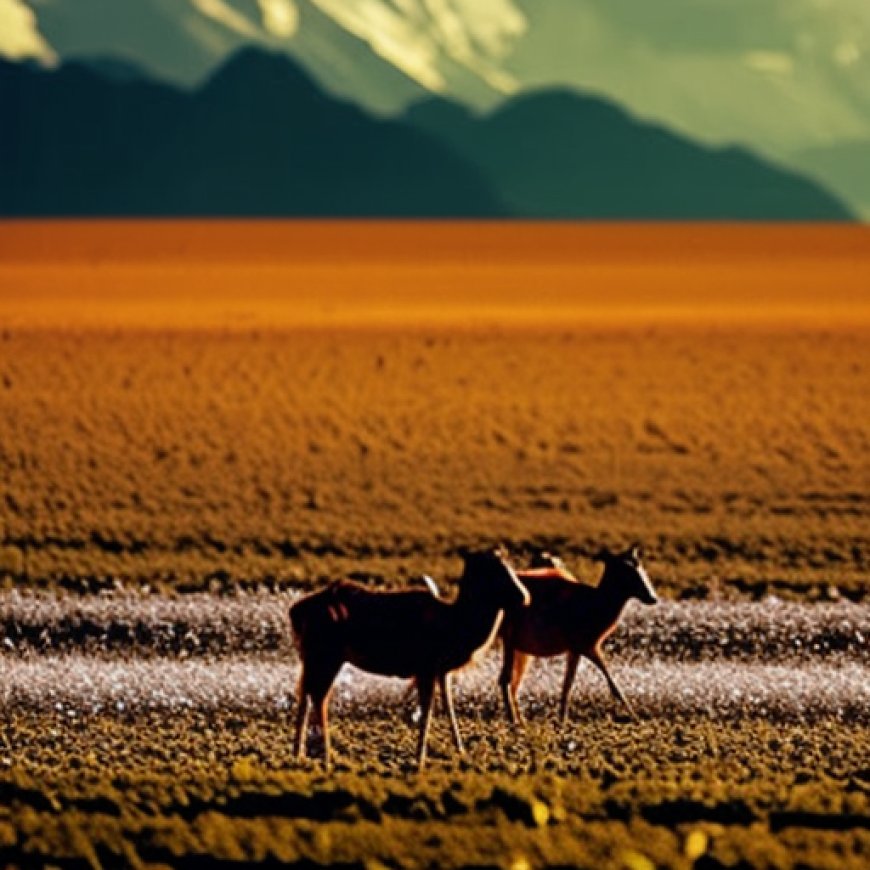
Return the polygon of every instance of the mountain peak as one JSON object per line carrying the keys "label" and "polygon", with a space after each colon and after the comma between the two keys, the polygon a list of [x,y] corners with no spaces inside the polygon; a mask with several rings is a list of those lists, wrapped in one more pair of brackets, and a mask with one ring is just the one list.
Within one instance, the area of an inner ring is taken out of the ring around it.
{"label": "mountain peak", "polygon": [[266,50],[253,46],[248,46],[238,50],[210,76],[201,93],[219,92],[223,95],[239,89],[249,90],[248,96],[255,97],[257,91],[266,91],[274,94],[285,93],[289,95],[321,95],[321,89],[304,69],[286,54]]}

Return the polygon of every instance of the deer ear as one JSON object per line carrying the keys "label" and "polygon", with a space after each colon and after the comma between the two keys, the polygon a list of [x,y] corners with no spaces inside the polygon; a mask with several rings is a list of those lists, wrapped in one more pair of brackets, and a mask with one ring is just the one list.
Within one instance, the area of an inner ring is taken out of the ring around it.
{"label": "deer ear", "polygon": [[629,548],[627,552],[630,557],[636,561],[639,561],[642,555],[642,549],[639,543],[634,542]]}
{"label": "deer ear", "polygon": [[606,547],[602,547],[591,559],[596,562],[606,563],[612,558],[612,554],[610,552]]}
{"label": "deer ear", "polygon": [[531,568],[544,568],[553,566],[555,558],[549,551],[542,549],[537,549],[533,554],[529,563]]}

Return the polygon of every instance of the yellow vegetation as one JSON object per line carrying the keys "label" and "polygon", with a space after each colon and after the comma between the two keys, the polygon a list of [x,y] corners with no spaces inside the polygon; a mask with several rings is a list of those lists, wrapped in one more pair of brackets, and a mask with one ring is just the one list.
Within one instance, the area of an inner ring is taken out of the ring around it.
{"label": "yellow vegetation", "polygon": [[[498,718],[476,722],[472,764],[456,762],[445,727],[437,729],[434,764],[424,777],[412,771],[414,728],[396,726],[394,711],[372,709],[358,720],[337,722],[337,736],[347,757],[365,759],[361,764],[342,763],[328,776],[314,763],[299,769],[292,761],[288,722],[271,714],[250,715],[187,713],[138,719],[98,715],[73,722],[47,714],[13,712],[6,720],[5,770],[0,771],[0,842],[5,860],[24,866],[76,857],[109,866],[138,861],[185,865],[186,859],[345,862],[396,867],[493,865],[504,866],[688,867],[703,856],[721,865],[864,867],[870,839],[864,761],[859,748],[866,744],[868,727],[829,722],[799,725],[749,720],[728,723],[715,747],[708,745],[705,721],[670,723],[664,718],[628,725],[597,717],[572,724],[570,743],[555,722],[533,720],[525,740]],[[386,761],[371,759],[371,742],[397,749]],[[739,767],[722,763],[737,758]]]}

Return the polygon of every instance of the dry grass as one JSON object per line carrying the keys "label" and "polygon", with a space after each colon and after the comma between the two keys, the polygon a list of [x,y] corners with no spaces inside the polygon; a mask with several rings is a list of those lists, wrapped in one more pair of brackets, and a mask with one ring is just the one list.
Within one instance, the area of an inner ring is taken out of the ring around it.
{"label": "dry grass", "polygon": [[595,576],[581,554],[603,543],[644,542],[656,585],[673,593],[705,595],[721,591],[866,595],[868,493],[870,489],[868,334],[863,331],[630,330],[618,333],[553,329],[547,332],[275,332],[244,334],[6,332],[0,343],[0,571],[18,583],[85,588],[126,584],[184,589],[252,585],[309,586],[351,572],[392,584],[422,570],[444,578],[456,572],[455,547],[504,539],[522,554],[537,544],[555,547],[585,576]]}

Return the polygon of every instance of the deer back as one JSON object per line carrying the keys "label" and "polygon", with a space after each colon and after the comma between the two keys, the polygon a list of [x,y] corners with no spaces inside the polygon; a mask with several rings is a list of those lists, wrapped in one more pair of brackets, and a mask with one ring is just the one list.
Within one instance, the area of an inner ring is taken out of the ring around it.
{"label": "deer back", "polygon": [[452,606],[421,590],[393,591],[372,591],[357,583],[342,580],[293,604],[290,615],[295,637],[303,656],[327,656],[337,661],[348,662],[370,672],[386,675],[410,677],[431,670],[448,633],[446,621]]}
{"label": "deer back", "polygon": [[540,656],[558,655],[569,649],[585,646],[593,640],[598,629],[596,623],[595,589],[556,569],[542,570],[518,571],[518,576],[530,593],[531,605],[525,608],[513,608],[507,611],[500,632],[506,641],[521,651]]}

